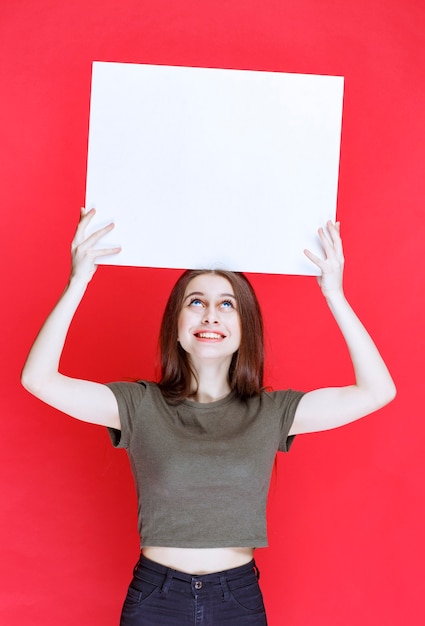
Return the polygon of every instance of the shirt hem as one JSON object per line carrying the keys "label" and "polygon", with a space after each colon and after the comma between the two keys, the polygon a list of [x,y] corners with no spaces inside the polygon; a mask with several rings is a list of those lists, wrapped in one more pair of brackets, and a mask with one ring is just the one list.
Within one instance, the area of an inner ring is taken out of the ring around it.
{"label": "shirt hem", "polygon": [[204,543],[185,542],[180,544],[172,540],[166,541],[165,539],[160,541],[153,541],[145,542],[141,541],[140,548],[157,547],[187,549],[206,549],[229,548],[247,548],[252,549],[268,547],[268,542],[263,540],[253,542],[252,540],[245,542],[239,540],[235,542],[227,541],[225,543],[221,541]]}

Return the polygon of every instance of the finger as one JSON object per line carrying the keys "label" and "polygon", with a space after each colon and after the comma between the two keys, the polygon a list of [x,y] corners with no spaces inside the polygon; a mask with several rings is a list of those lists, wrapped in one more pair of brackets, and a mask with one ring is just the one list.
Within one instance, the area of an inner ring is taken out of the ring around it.
{"label": "finger", "polygon": [[75,232],[73,243],[72,242],[73,247],[84,240],[85,230],[87,226],[91,220],[94,216],[96,212],[94,208],[88,211],[83,207],[81,207],[80,214],[80,219]]}
{"label": "finger", "polygon": [[328,221],[327,226],[329,232],[331,236],[335,251],[337,255],[340,259],[343,259],[343,249],[342,242],[340,234],[340,222],[336,222],[334,225],[331,221]]}
{"label": "finger", "polygon": [[99,240],[110,232],[116,225],[112,222],[105,226],[94,232],[89,236],[85,239],[82,237],[80,242],[75,242],[75,247],[79,247],[80,249],[85,250],[90,248],[94,246]]}
{"label": "finger", "polygon": [[[341,263],[344,259],[343,251],[342,242],[339,232],[339,223],[333,223],[329,220],[326,225],[328,236],[324,230],[325,229],[319,229],[319,234],[325,253],[327,259],[333,258],[337,260]],[[329,237],[331,238],[329,241]]]}
{"label": "finger", "polygon": [[117,254],[123,249],[119,246],[115,247],[99,249],[94,249],[90,251],[90,256],[95,259],[96,258],[100,256],[105,256]]}
{"label": "finger", "polygon": [[96,241],[98,240],[107,234],[115,228],[115,226],[114,222],[110,222],[110,223],[102,227],[90,234],[86,241],[88,242],[92,241]]}
{"label": "finger", "polygon": [[321,269],[323,268],[323,260],[318,257],[308,249],[304,249],[304,253],[309,260],[311,261]]}
{"label": "finger", "polygon": [[95,208],[87,209],[85,207],[81,207],[80,220],[80,222],[85,219],[87,220],[85,221],[92,219],[96,212],[96,210]]}
{"label": "finger", "polygon": [[328,258],[333,252],[333,243],[329,238],[324,229],[324,228],[320,227],[318,230],[318,234],[323,248],[325,253],[325,256]]}
{"label": "finger", "polygon": [[330,220],[328,220],[326,224],[326,226],[330,235],[337,235],[338,237],[338,223],[335,222],[335,223]]}
{"label": "finger", "polygon": [[329,220],[326,225],[328,230],[329,234],[334,242],[338,241],[341,239],[340,234],[340,222],[337,222],[333,223],[333,222]]}

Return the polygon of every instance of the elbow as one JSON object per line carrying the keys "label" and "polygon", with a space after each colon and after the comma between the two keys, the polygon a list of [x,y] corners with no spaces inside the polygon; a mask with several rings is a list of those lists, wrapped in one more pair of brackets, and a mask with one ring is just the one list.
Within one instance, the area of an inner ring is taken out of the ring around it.
{"label": "elbow", "polygon": [[29,375],[24,366],[24,368],[22,371],[20,381],[25,390],[30,391],[28,392],[33,393],[33,391],[34,385],[30,375]]}
{"label": "elbow", "polygon": [[379,405],[378,408],[382,408],[394,400],[397,394],[397,390],[394,382],[391,378],[386,385],[382,388],[381,392],[377,398],[377,401]]}
{"label": "elbow", "polygon": [[397,394],[397,389],[395,384],[393,380],[391,380],[391,387],[389,391],[389,396],[388,403],[394,400]]}
{"label": "elbow", "polygon": [[[39,367],[36,367],[31,364],[30,368],[26,363],[22,371],[20,381],[25,390],[32,394],[32,395],[45,402],[49,403],[48,398],[51,397],[52,392],[52,388],[54,389],[58,382],[58,375],[54,371],[53,373],[43,370]],[[61,391],[59,388],[58,395]]]}
{"label": "elbow", "polygon": [[25,366],[22,371],[20,380],[22,385],[26,391],[39,398],[41,391],[41,384],[37,377],[32,374]]}

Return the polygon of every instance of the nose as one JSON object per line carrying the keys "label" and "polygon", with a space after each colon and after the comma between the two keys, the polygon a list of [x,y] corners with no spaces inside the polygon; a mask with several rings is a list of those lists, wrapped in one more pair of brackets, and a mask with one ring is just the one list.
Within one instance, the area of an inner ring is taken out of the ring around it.
{"label": "nose", "polygon": [[205,309],[202,321],[205,324],[215,324],[219,323],[219,321],[216,309],[212,306],[210,306]]}

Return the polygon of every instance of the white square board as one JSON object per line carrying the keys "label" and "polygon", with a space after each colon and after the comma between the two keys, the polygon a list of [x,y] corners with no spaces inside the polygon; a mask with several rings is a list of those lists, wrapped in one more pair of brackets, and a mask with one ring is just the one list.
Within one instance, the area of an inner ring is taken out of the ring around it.
{"label": "white square board", "polygon": [[97,209],[95,226],[113,218],[117,228],[102,243],[121,244],[122,253],[101,260],[106,264],[174,268],[205,268],[222,267],[236,271],[315,275],[319,271],[303,254],[304,247],[319,252],[317,228],[335,217],[337,194],[343,91],[343,77],[252,71],[160,66],[95,62],[93,66],[86,196],[86,207]]}

